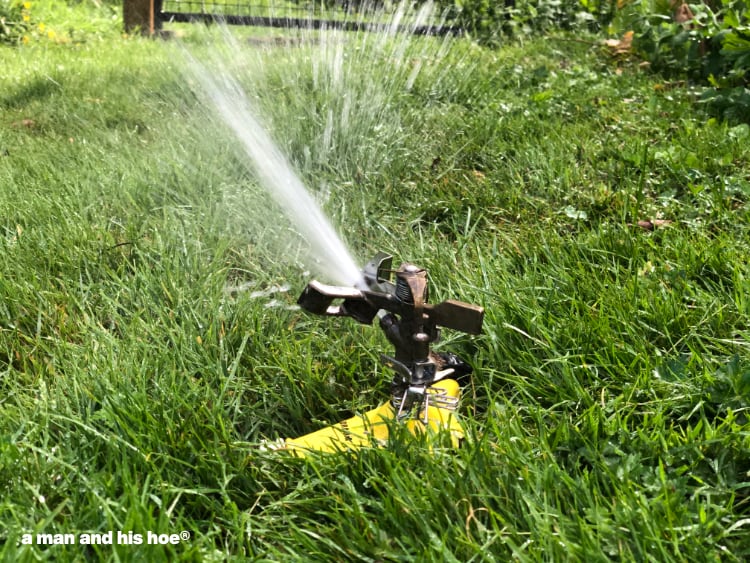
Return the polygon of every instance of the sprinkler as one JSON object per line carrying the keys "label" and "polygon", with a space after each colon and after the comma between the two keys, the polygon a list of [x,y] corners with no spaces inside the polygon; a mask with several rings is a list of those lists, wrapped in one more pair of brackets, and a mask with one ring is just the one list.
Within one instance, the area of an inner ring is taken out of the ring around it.
{"label": "sprinkler", "polygon": [[362,280],[356,288],[326,285],[314,280],[307,285],[298,300],[300,307],[308,312],[321,315],[350,317],[362,324],[372,324],[375,318],[395,351],[393,355],[381,355],[381,361],[393,371],[390,401],[360,416],[356,416],[303,437],[284,441],[284,447],[302,455],[308,450],[335,451],[386,441],[390,423],[403,423],[415,434],[430,430],[449,430],[453,445],[458,445],[464,433],[455,415],[460,394],[459,379],[472,373],[470,366],[452,353],[431,351],[431,344],[439,339],[441,327],[473,334],[481,333],[484,311],[482,307],[448,299],[436,305],[428,303],[428,281],[426,269],[405,262],[396,270],[392,270],[392,256],[380,252],[362,270]]}

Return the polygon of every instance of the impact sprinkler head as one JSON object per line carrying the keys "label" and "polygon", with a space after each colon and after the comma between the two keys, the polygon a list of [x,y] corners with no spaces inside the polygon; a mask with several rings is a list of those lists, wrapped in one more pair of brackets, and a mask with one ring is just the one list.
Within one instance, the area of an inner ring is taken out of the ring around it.
{"label": "impact sprinkler head", "polygon": [[310,281],[297,302],[304,309],[315,314],[335,316],[348,316],[363,324],[371,324],[377,315],[382,330],[395,349],[394,357],[381,355],[385,364],[395,372],[392,384],[392,405],[397,409],[399,418],[406,416],[417,403],[423,404],[428,396],[426,388],[449,375],[459,376],[470,373],[470,367],[451,353],[432,353],[429,346],[438,339],[441,326],[471,334],[480,334],[485,310],[481,307],[453,300],[446,300],[436,305],[428,304],[428,279],[426,269],[406,262],[396,270],[392,270],[392,256],[381,252],[363,267],[363,286],[350,288],[326,285],[316,281]]}
{"label": "impact sprinkler head", "polygon": [[[429,326],[440,326],[472,334],[480,334],[483,320],[484,308],[454,300],[447,300],[435,305],[428,304],[428,282],[426,269],[405,262],[398,270],[392,270],[392,256],[379,252],[362,270],[363,285],[359,287],[346,287],[326,285],[314,280],[310,282],[298,299],[298,304],[308,312],[322,315],[351,317],[363,324],[371,324],[380,310],[403,317],[423,322]],[[395,273],[396,284],[390,281]],[[333,303],[340,299],[339,305]]]}

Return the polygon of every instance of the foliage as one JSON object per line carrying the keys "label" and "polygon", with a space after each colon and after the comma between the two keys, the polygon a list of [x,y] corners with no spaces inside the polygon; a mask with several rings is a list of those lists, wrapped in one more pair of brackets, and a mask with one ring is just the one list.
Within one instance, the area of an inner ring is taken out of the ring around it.
{"label": "foliage", "polygon": [[727,88],[727,87],[707,89],[701,96],[700,102],[706,106],[713,114],[718,115],[732,122],[750,123],[750,89],[746,87],[739,86]]}
{"label": "foliage", "polygon": [[110,1],[72,0],[65,2],[54,0],[35,0],[22,3],[28,17],[24,33],[16,44],[54,43],[77,44],[109,37],[118,37],[122,32],[122,11],[121,2]]}
{"label": "foliage", "polygon": [[[438,11],[445,14],[452,24],[464,30],[471,37],[483,44],[498,44],[504,36],[527,36],[533,33],[540,33],[556,29],[581,29],[594,30],[604,28],[615,15],[617,4],[616,0],[499,0],[416,0],[413,4],[418,6],[431,1],[436,5]],[[329,7],[342,7],[349,10],[375,10],[395,7],[399,2],[384,2],[376,0],[323,0],[322,5]],[[303,5],[306,0],[293,0]]]}
{"label": "foliage", "polygon": [[620,32],[627,30],[635,30],[633,46],[642,57],[649,62],[654,70],[666,75],[714,86],[703,96],[703,102],[718,113],[726,117],[744,120],[750,112],[748,101],[750,78],[750,4],[745,0],[716,0],[712,2],[676,3],[665,0],[634,0],[622,8],[615,21],[616,29]]}
{"label": "foliage", "polygon": [[[650,64],[654,71],[673,77],[677,77],[712,86],[701,98],[701,103],[715,114],[734,120],[747,121],[750,111],[750,4],[745,0],[718,0],[692,3],[670,0],[581,0],[575,3],[556,0],[521,0],[498,2],[487,0],[441,0],[440,5],[449,9],[458,23],[473,38],[484,44],[499,44],[504,36],[522,36],[554,30],[606,30],[619,36],[634,31],[633,49]],[[621,53],[631,50],[629,44]]]}
{"label": "foliage", "polygon": [[471,36],[483,43],[497,43],[504,36],[526,36],[555,29],[579,29],[594,30],[606,25],[615,14],[616,2],[612,0],[582,0],[576,1],[554,0],[506,0],[502,1],[482,0],[438,0],[438,4],[450,10],[458,24]]}
{"label": "foliage", "polygon": [[746,121],[750,111],[750,6],[746,0],[718,0],[692,3],[670,0],[581,0],[577,2],[565,2],[558,0],[522,0],[499,2],[484,0],[443,0],[441,5],[450,7],[456,20],[473,37],[484,44],[498,44],[503,36],[521,36],[553,30],[607,30],[620,36],[634,31],[633,47],[651,66],[654,71],[673,77],[677,77],[712,86],[702,97],[701,102],[714,113],[733,120]]}
{"label": "foliage", "polygon": [[29,33],[32,27],[30,11],[31,3],[26,1],[22,2],[18,0],[0,0],[0,43],[10,43],[12,44],[25,43],[29,41]]}
{"label": "foliage", "polygon": [[636,32],[634,44],[647,58],[658,71],[683,75],[695,79],[707,79],[711,76],[735,83],[748,82],[750,65],[750,9],[743,0],[723,0],[718,7],[712,8],[708,3],[686,4],[687,8],[682,13],[675,11],[671,3],[637,0],[628,4],[618,17],[618,26],[622,29],[632,29]]}

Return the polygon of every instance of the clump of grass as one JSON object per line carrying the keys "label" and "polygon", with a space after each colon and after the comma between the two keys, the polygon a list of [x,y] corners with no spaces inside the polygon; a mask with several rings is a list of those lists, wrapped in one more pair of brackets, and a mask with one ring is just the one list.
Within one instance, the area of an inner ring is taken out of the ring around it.
{"label": "clump of grass", "polygon": [[[446,332],[442,346],[466,357],[476,369],[461,409],[469,438],[459,451],[433,450],[400,433],[386,448],[300,459],[259,449],[261,439],[300,435],[386,400],[388,375],[377,363],[387,344],[375,329],[339,319],[314,319],[290,307],[306,280],[299,265],[271,243],[273,219],[252,222],[256,182],[230,149],[231,139],[185,86],[170,47],[157,42],[111,38],[105,60],[95,45],[29,47],[24,61],[7,58],[8,86],[0,96],[0,438],[0,553],[4,558],[77,560],[82,557],[218,559],[227,558],[396,560],[549,559],[701,560],[712,555],[738,561],[747,558],[748,472],[748,157],[745,130],[707,120],[694,107],[692,91],[655,89],[651,78],[627,66],[619,73],[582,44],[551,39],[488,51],[458,40],[445,45],[439,65],[424,67],[409,89],[395,76],[393,86],[357,82],[387,69],[388,59],[344,58],[357,101],[379,91],[388,104],[370,116],[351,110],[348,130],[338,121],[344,102],[334,90],[313,88],[312,45],[272,46],[260,53],[262,78],[245,82],[268,111],[268,123],[312,187],[329,184],[327,207],[360,258],[382,249],[429,268],[435,301],[454,297],[486,307],[484,333],[475,339]],[[184,529],[192,536],[178,546],[23,546],[22,534],[122,531],[176,533]],[[322,143],[329,108],[335,113],[330,145]],[[328,45],[346,55],[358,39]],[[418,53],[432,40],[407,44]],[[187,37],[196,50],[212,46]]]}

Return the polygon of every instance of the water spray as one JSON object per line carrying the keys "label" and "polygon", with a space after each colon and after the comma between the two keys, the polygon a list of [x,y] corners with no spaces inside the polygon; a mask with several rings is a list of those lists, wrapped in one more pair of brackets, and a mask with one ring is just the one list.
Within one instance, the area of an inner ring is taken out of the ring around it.
{"label": "water spray", "polygon": [[[394,271],[390,254],[379,253],[360,270],[342,241],[316,201],[308,192],[293,167],[266,130],[253,104],[236,77],[216,56],[207,66],[184,50],[186,66],[200,96],[209,103],[237,139],[260,183],[288,217],[309,247],[306,263],[338,285],[328,285],[312,280],[297,301],[303,310],[320,315],[349,317],[362,324],[372,324],[376,320],[395,350],[392,355],[381,355],[382,363],[393,371],[390,400],[375,409],[299,438],[282,440],[279,446],[300,455],[310,450],[333,451],[386,442],[393,424],[402,425],[414,434],[447,430],[455,446],[465,434],[456,416],[460,393],[459,379],[471,373],[470,366],[452,353],[431,351],[431,345],[439,339],[441,327],[479,335],[485,313],[481,307],[453,300],[447,300],[435,305],[429,303],[427,270],[406,262]],[[335,43],[331,57],[327,55],[329,44],[324,36],[322,43],[331,72],[331,86],[335,91],[342,87],[344,53],[342,43]],[[329,149],[334,128],[333,114],[330,110],[324,137],[325,150]],[[406,43],[400,42],[392,53],[399,67],[404,60]],[[422,63],[407,72],[406,88],[411,88]],[[382,54],[386,41],[393,33],[382,33],[374,52]],[[342,107],[342,126],[350,122],[349,105]],[[237,42],[225,31],[226,44],[238,52]],[[367,88],[364,93],[370,102],[380,90]],[[388,107],[382,96],[378,108]],[[382,111],[370,114],[380,120]],[[265,205],[259,208],[261,213],[268,213]],[[426,17],[427,7],[418,17]],[[340,98],[348,95],[342,90]]]}
{"label": "water spray", "polygon": [[455,415],[460,395],[459,379],[471,374],[471,367],[453,353],[433,352],[430,345],[439,339],[441,327],[479,335],[483,324],[484,308],[454,300],[447,300],[435,305],[429,303],[427,270],[413,264],[404,263],[397,270],[392,270],[392,256],[379,252],[362,270],[362,281],[355,287],[325,285],[315,280],[311,281],[299,297],[298,303],[303,310],[320,315],[349,317],[363,324],[373,324],[375,319],[396,351],[392,356],[381,354],[381,361],[394,372],[390,400],[372,411],[299,438],[284,441],[284,447],[302,455],[308,450],[335,451],[387,440],[390,423],[404,423],[411,432],[449,430],[454,446],[463,438],[463,430]]}

